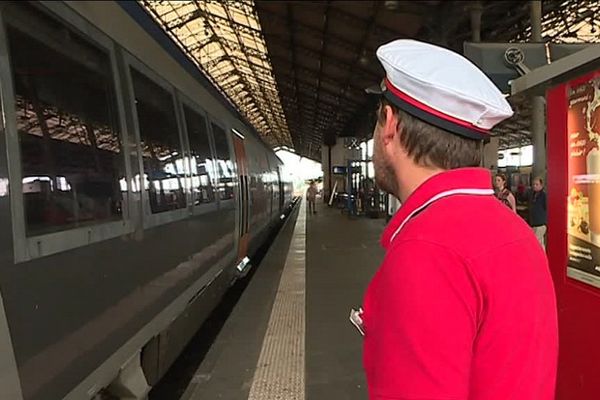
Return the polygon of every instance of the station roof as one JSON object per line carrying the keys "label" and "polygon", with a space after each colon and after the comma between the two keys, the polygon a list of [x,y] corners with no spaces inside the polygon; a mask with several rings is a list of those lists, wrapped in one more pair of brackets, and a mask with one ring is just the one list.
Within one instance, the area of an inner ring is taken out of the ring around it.
{"label": "station roof", "polygon": [[[506,42],[528,41],[531,36],[528,1],[373,1],[271,1],[267,0],[215,1],[164,1],[142,0],[140,2],[173,39],[241,112],[271,146],[295,148],[296,152],[309,158],[321,159],[321,145],[335,136],[366,137],[371,133],[375,103],[364,92],[364,88],[379,81],[384,74],[373,53],[379,45],[396,38],[413,38],[440,44],[462,53],[463,42],[471,39],[470,9],[479,5],[482,9],[481,41]],[[594,19],[600,15],[600,2],[593,0],[543,0],[542,28],[544,41],[556,42],[600,42],[600,22]],[[503,147],[523,145],[530,143],[528,102],[521,98],[511,99],[518,114],[498,128]]]}
{"label": "station roof", "polygon": [[281,103],[272,67],[254,3],[249,1],[160,1],[142,0],[142,4],[161,25],[170,36],[205,73],[212,83],[224,93],[271,146],[292,146],[289,130]]}

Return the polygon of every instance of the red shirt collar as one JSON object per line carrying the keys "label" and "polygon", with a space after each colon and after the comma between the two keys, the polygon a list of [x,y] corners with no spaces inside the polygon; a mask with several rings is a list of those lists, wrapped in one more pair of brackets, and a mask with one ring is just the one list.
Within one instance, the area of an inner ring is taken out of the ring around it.
{"label": "red shirt collar", "polygon": [[434,175],[421,184],[407,199],[401,206],[387,226],[382,235],[381,240],[381,245],[387,249],[393,240],[404,225],[414,214],[438,199],[452,195],[458,194],[477,195],[493,195],[493,191],[491,187],[491,172],[482,168],[462,168],[447,171]]}

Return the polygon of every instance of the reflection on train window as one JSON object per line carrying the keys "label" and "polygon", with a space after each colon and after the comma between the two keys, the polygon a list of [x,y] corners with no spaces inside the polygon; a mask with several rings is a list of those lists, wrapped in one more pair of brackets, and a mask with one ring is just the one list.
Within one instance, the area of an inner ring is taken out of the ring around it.
{"label": "reflection on train window", "polygon": [[191,153],[190,166],[191,170],[192,190],[192,199],[194,205],[199,205],[205,203],[210,203],[215,201],[215,194],[213,188],[215,184],[216,180],[213,161],[209,141],[206,120],[203,116],[184,105],[183,106]]}
{"label": "reflection on train window", "polygon": [[217,167],[219,179],[218,188],[219,194],[221,199],[232,199],[234,195],[235,176],[234,169],[230,154],[226,133],[221,127],[213,123],[211,125],[215,143],[215,147],[217,159]]}
{"label": "reflection on train window", "polygon": [[144,189],[148,192],[151,212],[158,213],[186,207],[186,196],[184,187],[185,173],[185,163],[181,151],[181,147],[174,109],[173,99],[170,93],[132,67],[131,74],[133,83],[140,135],[144,169]]}
{"label": "reflection on train window", "polygon": [[21,153],[22,185],[27,236],[43,234],[122,218],[122,199],[120,181],[126,181],[115,107],[115,96],[109,55],[31,6],[24,7],[20,4],[11,10],[7,31],[15,90],[16,118]]}

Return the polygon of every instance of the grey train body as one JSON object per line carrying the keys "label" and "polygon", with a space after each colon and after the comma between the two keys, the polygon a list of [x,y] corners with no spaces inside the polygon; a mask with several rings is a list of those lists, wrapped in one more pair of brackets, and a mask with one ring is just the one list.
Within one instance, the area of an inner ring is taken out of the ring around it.
{"label": "grey train body", "polygon": [[0,283],[1,304],[0,323],[0,399],[89,399],[113,382],[127,365],[140,365],[150,386],[160,378],[235,279],[240,260],[253,254],[292,203],[292,188],[283,175],[281,162],[237,112],[164,40],[157,40],[157,32],[132,16],[131,9],[140,5],[115,2],[8,2],[0,6],[0,68],[2,111],[0,166]]}

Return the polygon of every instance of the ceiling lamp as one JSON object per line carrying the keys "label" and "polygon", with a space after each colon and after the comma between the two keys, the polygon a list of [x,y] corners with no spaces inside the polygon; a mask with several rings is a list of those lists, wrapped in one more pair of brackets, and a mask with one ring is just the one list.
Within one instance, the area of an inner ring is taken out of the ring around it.
{"label": "ceiling lamp", "polygon": [[361,66],[365,67],[369,65],[369,58],[368,58],[366,50],[363,50],[360,57],[358,61]]}
{"label": "ceiling lamp", "polygon": [[395,11],[399,10],[400,6],[400,2],[395,0],[388,0],[384,2],[384,6],[387,10],[391,11]]}

